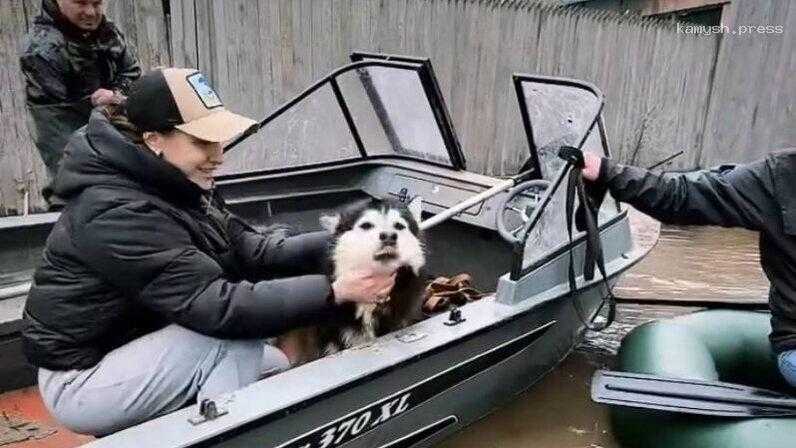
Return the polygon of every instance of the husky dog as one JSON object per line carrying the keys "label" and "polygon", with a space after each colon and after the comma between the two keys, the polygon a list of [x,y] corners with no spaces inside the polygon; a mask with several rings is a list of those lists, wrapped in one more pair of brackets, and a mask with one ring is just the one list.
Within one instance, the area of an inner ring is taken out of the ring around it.
{"label": "husky dog", "polygon": [[333,234],[329,258],[331,275],[333,279],[345,272],[359,271],[397,273],[395,283],[386,302],[378,304],[358,304],[347,307],[346,315],[336,323],[311,329],[302,329],[291,333],[293,340],[291,350],[300,352],[298,364],[351,347],[369,342],[377,337],[410,325],[423,317],[421,309],[424,292],[424,283],[420,273],[426,261],[419,227],[422,199],[417,197],[407,205],[388,199],[373,199],[354,204],[337,215],[321,217],[321,225]]}

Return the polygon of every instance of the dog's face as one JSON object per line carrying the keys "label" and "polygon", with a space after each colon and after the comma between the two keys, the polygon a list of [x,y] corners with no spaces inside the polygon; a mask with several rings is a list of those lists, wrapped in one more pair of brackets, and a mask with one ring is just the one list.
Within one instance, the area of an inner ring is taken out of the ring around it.
{"label": "dog's face", "polygon": [[401,266],[410,266],[416,275],[425,262],[419,227],[422,200],[418,196],[407,206],[395,201],[375,199],[357,204],[343,211],[340,215],[322,217],[321,221],[325,228],[335,234],[335,242],[333,254],[336,274],[343,271],[356,270],[394,271]]}

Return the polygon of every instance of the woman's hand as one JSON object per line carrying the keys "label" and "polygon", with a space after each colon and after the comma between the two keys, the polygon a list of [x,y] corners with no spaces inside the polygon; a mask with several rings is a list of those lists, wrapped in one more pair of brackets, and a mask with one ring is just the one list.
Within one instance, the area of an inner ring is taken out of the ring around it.
{"label": "woman's hand", "polygon": [[589,181],[595,181],[599,178],[600,169],[602,161],[602,157],[593,153],[585,152],[584,155],[584,159],[585,165],[582,171],[583,178]]}
{"label": "woman's hand", "polygon": [[332,287],[334,294],[336,303],[340,304],[346,302],[365,303],[363,304],[381,303],[389,299],[389,294],[395,283],[396,272],[390,273],[375,273],[368,271],[355,271],[341,276],[332,283]]}

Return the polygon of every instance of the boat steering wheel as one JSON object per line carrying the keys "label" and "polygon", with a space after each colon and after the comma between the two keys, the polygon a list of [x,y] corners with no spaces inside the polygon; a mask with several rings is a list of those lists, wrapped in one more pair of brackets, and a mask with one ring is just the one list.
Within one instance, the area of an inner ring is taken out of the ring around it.
{"label": "boat steering wheel", "polygon": [[[536,206],[541,199],[544,192],[550,185],[550,181],[538,179],[523,182],[513,187],[505,197],[498,208],[498,212],[496,221],[498,233],[509,243],[514,244],[520,242],[520,237],[518,234],[524,227],[530,218]],[[507,224],[507,215],[518,215],[521,221],[520,225],[515,227],[509,228]],[[520,204],[519,201],[515,201],[519,195],[523,193],[532,200],[532,204]]]}

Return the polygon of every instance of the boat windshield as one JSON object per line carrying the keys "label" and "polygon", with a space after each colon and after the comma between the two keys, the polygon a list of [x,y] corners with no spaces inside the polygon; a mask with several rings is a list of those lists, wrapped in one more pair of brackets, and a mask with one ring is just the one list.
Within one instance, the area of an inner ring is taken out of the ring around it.
{"label": "boat windshield", "polygon": [[[544,260],[545,256],[568,244],[565,207],[567,184],[563,178],[566,174],[564,161],[557,156],[560,146],[580,147],[584,151],[610,156],[601,117],[603,96],[597,88],[587,83],[562,78],[516,75],[515,79],[532,158],[535,162],[542,178],[551,182],[551,186],[546,192],[542,202],[549,197],[546,207],[535,212],[540,214],[536,223],[529,231],[523,254],[523,269],[531,269]],[[598,223],[604,223],[619,214],[619,208],[611,196],[607,194],[598,213]],[[578,231],[573,228],[573,237]]]}
{"label": "boat windshield", "polygon": [[333,162],[386,156],[411,158],[455,168],[464,168],[464,161],[429,64],[380,60],[375,58],[358,61],[338,70],[320,81],[264,119],[258,132],[228,146],[222,174],[240,174]]}

